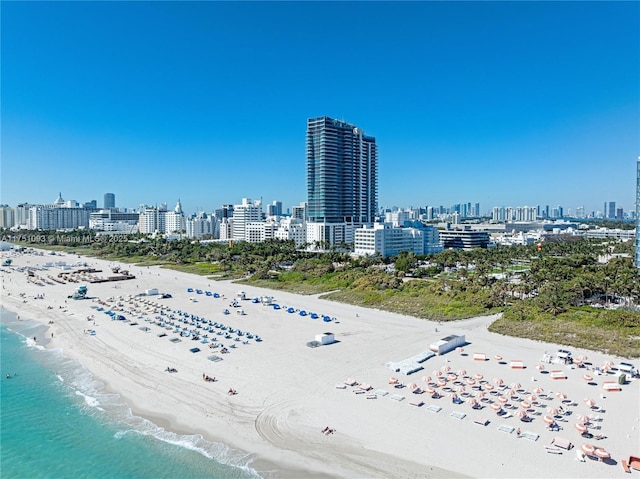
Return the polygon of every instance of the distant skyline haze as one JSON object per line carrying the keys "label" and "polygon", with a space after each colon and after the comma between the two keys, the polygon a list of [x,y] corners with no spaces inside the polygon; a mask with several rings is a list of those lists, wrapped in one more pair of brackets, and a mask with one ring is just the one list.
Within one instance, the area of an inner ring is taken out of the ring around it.
{"label": "distant skyline haze", "polygon": [[327,115],[356,125],[375,138],[379,151],[378,205],[404,207],[479,202],[484,213],[494,206],[562,206],[566,210],[602,211],[605,202],[614,201],[626,211],[634,209],[636,160],[640,150],[640,2],[1,2],[2,103],[0,203],[52,203],[59,195],[82,203],[95,199],[101,207],[104,193],[114,192],[117,206],[167,203],[171,209],[180,198],[186,214],[241,202],[242,197],[282,201],[284,210],[307,200],[305,137],[307,119]]}

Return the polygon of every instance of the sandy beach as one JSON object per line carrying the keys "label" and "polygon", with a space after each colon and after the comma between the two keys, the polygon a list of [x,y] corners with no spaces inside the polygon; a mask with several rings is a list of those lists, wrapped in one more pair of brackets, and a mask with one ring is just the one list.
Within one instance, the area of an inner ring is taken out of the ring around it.
{"label": "sandy beach", "polygon": [[[481,317],[444,324],[283,292],[266,290],[153,267],[118,265],[137,277],[131,280],[99,283],[53,281],[63,269],[55,266],[34,270],[34,278],[16,269],[61,261],[69,265],[86,262],[101,277],[111,276],[112,262],[66,254],[43,255],[2,252],[2,258],[12,257],[13,264],[2,271],[2,305],[24,318],[49,323],[47,347],[58,348],[80,362],[110,389],[123,397],[133,412],[177,433],[195,433],[255,456],[252,466],[264,477],[421,478],[439,477],[514,478],[601,478],[626,477],[620,461],[640,452],[640,380],[631,380],[618,392],[604,392],[602,382],[618,382],[614,372],[598,374],[593,369],[610,361],[616,366],[623,359],[600,353],[570,348],[574,358],[584,354],[586,368],[545,362],[543,372],[537,368],[545,352],[553,354],[562,346],[491,334],[486,328],[495,317]],[[430,358],[421,364],[424,369],[408,376],[392,371],[385,363],[404,360],[428,349],[430,344],[450,334],[466,335],[465,349]],[[585,443],[607,450],[611,458],[578,460],[576,453]],[[307,344],[324,331],[335,334],[336,343],[312,348]],[[555,419],[560,431],[548,431],[544,419],[554,407],[560,409]],[[79,285],[87,285],[89,300],[69,299]],[[440,398],[413,393],[412,382],[422,390],[432,388],[442,393]],[[270,296],[282,309],[252,302],[251,298]],[[570,450],[555,448],[553,438],[568,439],[575,447]],[[136,296],[152,287],[173,297]],[[594,438],[582,438],[575,423],[584,423]],[[318,314],[318,319],[287,312],[288,307]],[[238,300],[240,308],[230,306],[240,290],[246,293],[247,300]],[[114,311],[128,320],[115,320],[97,308]],[[531,422],[522,422],[516,412],[525,410]],[[474,353],[486,353],[487,361],[474,361]],[[510,368],[513,360],[521,360],[525,369]],[[552,379],[551,371],[560,371],[567,379]],[[452,403],[453,392],[464,401],[461,405]],[[499,416],[494,409],[499,404],[506,415]],[[405,387],[389,384],[393,376]],[[227,329],[208,325],[209,321],[224,325]],[[321,431],[327,426],[334,431],[328,435]],[[471,398],[483,408],[474,410]],[[345,385],[346,379],[353,379],[356,385]],[[216,378],[205,382],[203,375]],[[322,315],[333,319],[324,323]],[[594,399],[591,407],[584,399]]]}

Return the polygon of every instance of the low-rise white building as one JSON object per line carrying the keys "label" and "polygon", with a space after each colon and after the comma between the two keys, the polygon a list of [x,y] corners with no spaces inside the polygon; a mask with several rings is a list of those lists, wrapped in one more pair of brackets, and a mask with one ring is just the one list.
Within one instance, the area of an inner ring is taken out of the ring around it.
{"label": "low-rise white building", "polygon": [[313,248],[323,248],[333,246],[354,244],[354,237],[355,225],[348,223],[326,223],[306,222],[306,243]]}
{"label": "low-rise white building", "polygon": [[412,252],[418,255],[432,254],[442,251],[442,245],[440,244],[438,230],[431,226],[423,226],[418,227],[410,226],[394,228],[391,223],[379,223],[369,227],[365,226],[355,230],[355,239],[354,254],[364,256],[378,254],[387,257],[396,255],[403,251]]}

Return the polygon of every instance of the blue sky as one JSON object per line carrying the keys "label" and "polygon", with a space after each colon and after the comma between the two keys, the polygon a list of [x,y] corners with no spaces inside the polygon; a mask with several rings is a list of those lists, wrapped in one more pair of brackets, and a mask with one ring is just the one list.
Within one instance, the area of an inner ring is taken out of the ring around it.
{"label": "blue sky", "polygon": [[494,206],[550,205],[601,211],[606,200],[628,209],[634,208],[636,159],[640,153],[640,2],[229,2],[1,2],[1,203],[52,203],[60,190],[65,199],[102,201],[104,192],[115,192],[118,207],[167,202],[171,207],[180,197],[186,212],[210,211],[224,203],[239,203],[243,197],[282,201],[285,209],[306,200],[305,135],[307,118],[327,115],[354,123],[376,138],[379,148],[379,205],[400,207],[480,202],[483,212]]}

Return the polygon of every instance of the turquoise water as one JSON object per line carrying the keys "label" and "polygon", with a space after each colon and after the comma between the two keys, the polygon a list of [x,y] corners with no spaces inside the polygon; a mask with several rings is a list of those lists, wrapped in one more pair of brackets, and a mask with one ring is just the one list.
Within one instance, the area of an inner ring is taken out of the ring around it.
{"label": "turquoise water", "polygon": [[44,337],[42,326],[26,321],[17,321],[15,315],[0,308],[0,472],[1,478],[96,478],[132,479],[139,478],[193,478],[234,479],[257,478],[258,474],[248,466],[249,458],[229,450],[226,446],[206,441],[200,436],[181,436],[168,432],[144,419],[134,416],[118,395],[106,393],[100,383],[75,361],[63,357],[59,351],[46,349],[27,338]]}

